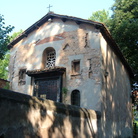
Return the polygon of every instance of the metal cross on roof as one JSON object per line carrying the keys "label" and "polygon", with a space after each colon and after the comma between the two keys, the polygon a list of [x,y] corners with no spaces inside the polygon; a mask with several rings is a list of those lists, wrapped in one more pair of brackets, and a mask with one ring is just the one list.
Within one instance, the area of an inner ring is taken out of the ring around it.
{"label": "metal cross on roof", "polygon": [[49,12],[50,12],[50,8],[53,7],[53,6],[49,4],[50,5],[46,8],[49,8]]}

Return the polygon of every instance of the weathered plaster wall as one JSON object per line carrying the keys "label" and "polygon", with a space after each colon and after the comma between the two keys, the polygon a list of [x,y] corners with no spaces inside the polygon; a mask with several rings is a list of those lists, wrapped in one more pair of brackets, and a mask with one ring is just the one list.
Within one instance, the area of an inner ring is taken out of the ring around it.
{"label": "weathered plaster wall", "polygon": [[[85,108],[97,110],[101,110],[100,103],[101,82],[100,71],[101,62],[100,43],[99,30],[95,29],[92,25],[81,24],[79,25],[74,22],[70,21],[62,22],[62,20],[54,18],[52,22],[48,22],[43,25],[38,29],[34,31],[21,41],[14,46],[11,50],[11,57],[9,69],[10,71],[10,78],[12,90],[22,92],[26,91],[27,94],[32,95],[33,91],[31,84],[31,78],[27,76],[26,79],[26,85],[22,86],[18,86],[18,74],[20,68],[27,68],[27,70],[37,69],[41,69],[43,51],[48,47],[53,47],[56,51],[56,66],[61,66],[66,67],[66,76],[64,82],[64,87],[67,87],[68,93],[64,100],[65,103],[70,104],[70,96],[71,92],[75,89],[79,90],[81,94],[81,107],[85,107]],[[71,63],[74,59],[80,60],[80,74],[74,75],[72,74],[71,69],[72,66]]]}
{"label": "weathered plaster wall", "polygon": [[[101,131],[103,131],[103,134],[105,138],[124,137],[132,137],[132,119],[131,100],[130,95],[131,91],[130,80],[128,73],[119,59],[112,49],[106,42],[102,36],[101,37],[101,50],[103,55],[103,59],[102,64],[103,62],[102,70],[103,78],[102,82],[103,86],[102,91],[102,108]],[[108,131],[108,133],[105,132]]]}
{"label": "weathered plaster wall", "polygon": [[15,92],[2,89],[0,89],[0,113],[1,111],[0,118],[0,137],[9,138],[64,138],[98,138],[98,128],[100,125],[100,112],[97,112],[93,110],[88,110],[83,108],[79,108],[74,106],[66,105],[48,100],[37,99],[36,97],[33,97],[19,93],[15,93]]}

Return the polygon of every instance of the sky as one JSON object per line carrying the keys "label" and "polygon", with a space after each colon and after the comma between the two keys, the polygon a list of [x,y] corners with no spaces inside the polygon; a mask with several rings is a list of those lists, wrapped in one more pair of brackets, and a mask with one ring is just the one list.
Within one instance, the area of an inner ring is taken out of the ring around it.
{"label": "sky", "polygon": [[110,13],[110,9],[114,2],[114,0],[0,0],[0,5],[1,3],[0,10],[0,14],[4,16],[5,21],[6,25],[11,25],[15,27],[15,29],[11,33],[20,31],[20,29],[25,30],[41,18],[48,13],[49,9],[47,8],[49,5],[50,4],[52,6],[50,10],[57,14],[67,15],[70,16],[79,17],[84,19],[88,19],[92,14],[92,12],[93,12],[104,9],[109,11]]}

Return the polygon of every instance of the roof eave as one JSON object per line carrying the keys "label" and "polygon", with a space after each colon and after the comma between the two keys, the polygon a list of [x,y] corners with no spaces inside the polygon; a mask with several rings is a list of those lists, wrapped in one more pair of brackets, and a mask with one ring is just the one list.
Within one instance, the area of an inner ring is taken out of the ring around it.
{"label": "roof eave", "polygon": [[8,49],[10,49],[17,43],[25,37],[27,37],[30,33],[36,29],[37,29],[47,21],[48,21],[49,18],[54,18],[54,17],[63,19],[64,21],[64,19],[68,20],[72,20],[76,22],[78,24],[83,23],[81,22],[85,23],[92,24],[96,26],[100,26],[101,28],[102,24],[101,23],[89,20],[87,20],[75,17],[62,15],[51,13],[49,13],[47,14],[31,26],[22,33],[11,42],[8,44]]}

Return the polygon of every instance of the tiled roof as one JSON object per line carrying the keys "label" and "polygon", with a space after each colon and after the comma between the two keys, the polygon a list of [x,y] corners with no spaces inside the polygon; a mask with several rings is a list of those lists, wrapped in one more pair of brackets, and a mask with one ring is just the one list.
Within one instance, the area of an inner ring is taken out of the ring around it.
{"label": "tiled roof", "polygon": [[2,79],[0,77],[0,81],[10,82],[8,80]]}
{"label": "tiled roof", "polygon": [[55,67],[50,68],[46,68],[42,70],[43,69],[29,70],[25,73],[29,76],[33,76],[34,75],[47,73],[52,72],[65,72],[66,68],[62,67],[55,66]]}

